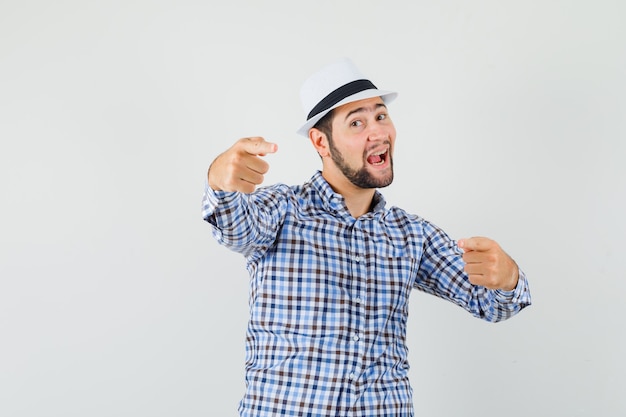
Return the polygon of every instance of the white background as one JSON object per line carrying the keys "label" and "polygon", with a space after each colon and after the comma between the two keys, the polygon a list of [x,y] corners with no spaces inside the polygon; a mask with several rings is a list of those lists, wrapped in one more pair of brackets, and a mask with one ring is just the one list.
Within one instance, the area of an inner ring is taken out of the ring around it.
{"label": "white background", "polygon": [[626,414],[626,363],[624,282],[626,114],[626,3],[619,1],[312,1],[4,1],[0,2],[0,416],[234,416],[243,391],[244,335],[247,316],[247,275],[242,258],[217,245],[199,214],[205,171],[213,158],[241,136],[260,135],[279,144],[279,153],[267,157],[272,167],[266,182],[305,182],[321,164],[307,140],[294,134],[304,117],[297,94],[304,78],[328,62],[347,55],[380,87],[401,92],[389,109],[398,129],[395,183],[384,191],[389,203],[426,217],[456,238],[482,234],[496,239],[518,261],[530,279],[534,305],[506,323],[491,324],[477,320],[456,306],[416,292],[412,295],[408,338],[417,416],[622,416]]}

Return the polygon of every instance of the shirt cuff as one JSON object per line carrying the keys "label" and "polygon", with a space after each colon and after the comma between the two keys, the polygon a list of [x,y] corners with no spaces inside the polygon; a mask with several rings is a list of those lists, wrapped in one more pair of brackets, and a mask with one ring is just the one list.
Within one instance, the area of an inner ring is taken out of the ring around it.
{"label": "shirt cuff", "polygon": [[495,294],[498,301],[505,302],[509,302],[518,303],[525,300],[529,297],[527,281],[526,277],[524,273],[521,269],[518,269],[518,281],[516,287],[512,290],[506,291],[508,290],[496,289]]}
{"label": "shirt cuff", "polygon": [[220,191],[216,191],[211,188],[208,183],[208,179],[205,179],[205,185],[203,207],[203,218],[206,220],[214,214],[218,206],[228,206],[236,197],[238,193],[236,192]]}

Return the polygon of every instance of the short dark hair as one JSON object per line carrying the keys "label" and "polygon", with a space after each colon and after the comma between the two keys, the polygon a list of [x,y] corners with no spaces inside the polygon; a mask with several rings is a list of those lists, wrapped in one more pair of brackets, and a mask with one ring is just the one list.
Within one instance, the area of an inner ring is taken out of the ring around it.
{"label": "short dark hair", "polygon": [[331,110],[318,121],[313,127],[319,130],[324,134],[325,134],[330,143],[332,140],[332,124],[334,116],[334,110],[335,109]]}

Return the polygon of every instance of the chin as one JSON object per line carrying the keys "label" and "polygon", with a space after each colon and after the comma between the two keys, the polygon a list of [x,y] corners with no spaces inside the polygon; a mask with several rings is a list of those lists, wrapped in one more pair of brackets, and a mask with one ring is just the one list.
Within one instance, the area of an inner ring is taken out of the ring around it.
{"label": "chin", "polygon": [[380,172],[372,173],[371,172],[363,173],[354,179],[353,183],[363,188],[375,189],[376,188],[383,188],[388,186],[392,183],[394,178],[393,171],[384,173]]}
{"label": "chin", "polygon": [[381,171],[371,172],[371,181],[378,184],[375,188],[383,188],[388,186],[392,183],[394,178],[394,174],[392,165]]}
{"label": "chin", "polygon": [[383,188],[388,186],[392,184],[393,180],[393,173],[390,178],[388,178],[381,182],[378,188]]}

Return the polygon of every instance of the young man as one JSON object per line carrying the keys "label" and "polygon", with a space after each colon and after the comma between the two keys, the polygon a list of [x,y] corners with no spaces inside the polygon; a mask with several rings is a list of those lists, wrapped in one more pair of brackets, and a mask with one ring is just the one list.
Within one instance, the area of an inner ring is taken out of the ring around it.
{"label": "young man", "polygon": [[262,156],[278,151],[276,145],[259,137],[241,139],[211,163],[203,205],[203,215],[221,244],[244,255],[251,278],[250,311],[246,347],[246,392],[239,406],[240,416],[413,416],[413,410],[405,341],[409,293],[414,288],[447,299],[480,318],[493,322],[507,319],[531,303],[527,280],[516,264],[492,239],[470,238],[456,242],[429,221],[395,207],[387,208],[378,190],[393,181],[393,154],[396,132],[386,107],[397,93],[379,90],[347,59],[326,66],[307,80],[300,93],[308,119],[298,132],[308,137],[322,160],[323,170],[314,174],[310,181],[300,186],[277,185],[257,188],[269,168]]}

